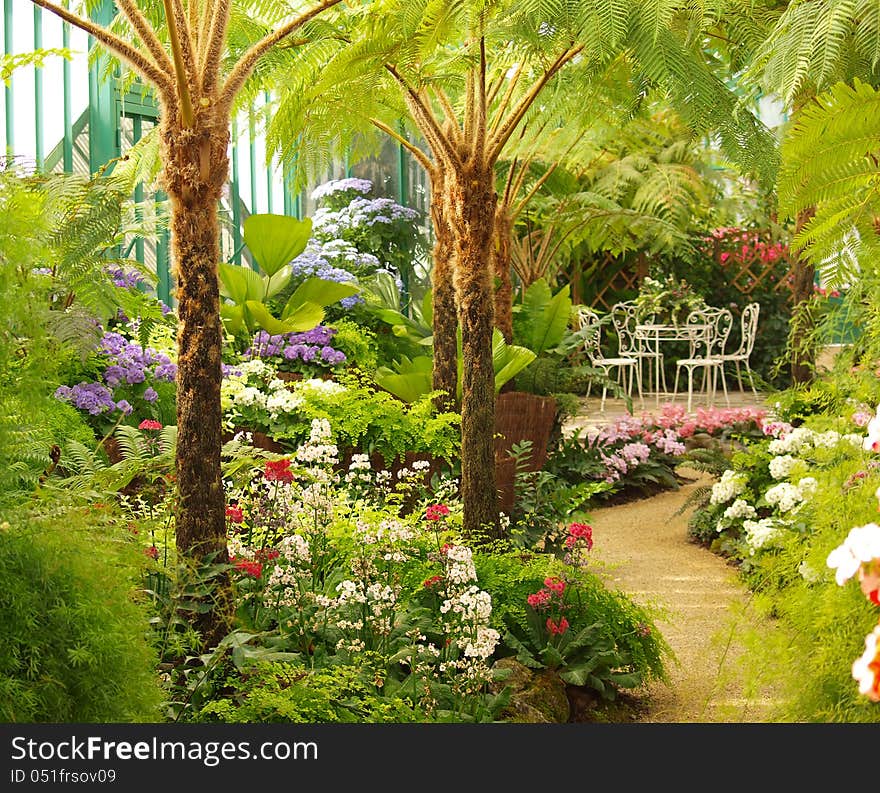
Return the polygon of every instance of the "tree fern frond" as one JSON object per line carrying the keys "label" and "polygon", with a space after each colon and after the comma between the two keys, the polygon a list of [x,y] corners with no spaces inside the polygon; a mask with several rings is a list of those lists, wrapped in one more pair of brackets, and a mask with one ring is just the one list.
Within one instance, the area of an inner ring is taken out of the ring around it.
{"label": "tree fern frond", "polygon": [[[880,215],[880,91],[857,80],[851,86],[840,82],[803,109],[787,132],[782,144],[783,166],[780,171],[778,185],[780,212],[792,217],[808,207],[815,207],[815,213],[794,238],[793,245],[804,248],[804,255],[817,262],[825,258],[840,261],[839,252],[847,246],[845,240],[855,234],[860,240],[875,235],[874,219]],[[865,250],[859,243],[855,250]]]}

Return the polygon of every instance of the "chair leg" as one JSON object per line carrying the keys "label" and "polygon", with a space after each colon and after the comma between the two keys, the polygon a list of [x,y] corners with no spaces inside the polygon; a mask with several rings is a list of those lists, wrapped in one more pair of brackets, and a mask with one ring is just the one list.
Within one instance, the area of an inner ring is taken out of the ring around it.
{"label": "chair leg", "polygon": [[754,395],[757,396],[757,392],[754,383],[754,376],[752,371],[750,368],[748,361],[744,361],[744,364],[749,377],[750,384]]}
{"label": "chair leg", "polygon": [[721,363],[707,367],[707,371],[711,367],[712,385],[711,394],[712,392],[711,406],[714,406],[715,402],[715,396],[717,392],[717,383],[720,376],[721,382],[725,398],[725,403],[727,407],[730,407],[730,402],[726,384],[726,380],[723,369],[723,363]]}
{"label": "chair leg", "polygon": [[736,369],[737,379],[740,391],[744,391],[741,373],[740,363],[739,359],[735,359],[734,361]]}
{"label": "chair leg", "polygon": [[693,368],[688,365],[688,391],[687,412],[690,413],[692,409],[693,380]]}

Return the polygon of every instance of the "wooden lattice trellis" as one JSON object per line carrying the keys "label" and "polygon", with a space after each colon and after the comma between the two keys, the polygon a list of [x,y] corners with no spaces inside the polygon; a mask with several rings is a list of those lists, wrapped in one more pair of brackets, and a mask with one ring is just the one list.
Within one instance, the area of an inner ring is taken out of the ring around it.
{"label": "wooden lattice trellis", "polygon": [[[645,253],[631,254],[620,256],[607,251],[596,255],[591,261],[582,264],[569,273],[573,301],[606,312],[617,302],[635,297],[642,281],[649,271],[649,259]],[[725,250],[720,240],[714,239],[710,253],[721,271],[725,272],[728,284],[747,297],[762,287],[778,292],[790,291],[792,283],[792,264],[787,249],[783,249],[775,258],[766,259],[757,254],[735,256]],[[768,281],[773,281],[770,288]]]}

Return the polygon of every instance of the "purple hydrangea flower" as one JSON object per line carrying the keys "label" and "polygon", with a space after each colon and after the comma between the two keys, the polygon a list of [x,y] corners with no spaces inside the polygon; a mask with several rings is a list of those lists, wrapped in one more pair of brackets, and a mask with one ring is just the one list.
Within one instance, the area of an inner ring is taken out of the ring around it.
{"label": "purple hydrangea flower", "polygon": [[116,408],[123,412],[125,415],[129,415],[133,412],[133,408],[127,400],[123,399],[116,403]]}
{"label": "purple hydrangea flower", "polygon": [[158,401],[158,393],[151,387],[147,387],[143,394],[143,399],[148,402],[152,403]]}
{"label": "purple hydrangea flower", "polygon": [[347,192],[351,191],[367,195],[372,191],[373,185],[371,181],[357,178],[343,178],[345,179],[332,180],[318,186],[311,192],[311,198],[316,201],[339,192]]}

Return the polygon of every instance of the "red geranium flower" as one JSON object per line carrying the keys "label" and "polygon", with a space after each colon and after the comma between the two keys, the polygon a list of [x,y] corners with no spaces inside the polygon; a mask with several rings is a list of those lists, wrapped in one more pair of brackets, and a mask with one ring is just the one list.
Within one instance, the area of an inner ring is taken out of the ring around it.
{"label": "red geranium flower", "polygon": [[161,430],[163,426],[160,422],[150,419],[145,419],[138,425],[138,429],[143,430]]}
{"label": "red geranium flower", "polygon": [[564,592],[566,585],[563,579],[547,577],[544,582],[545,586],[550,590],[561,596]]}
{"label": "red geranium flower", "polygon": [[271,561],[278,558],[280,554],[278,550],[262,548],[255,551],[255,557],[258,561],[265,562]]}
{"label": "red geranium flower", "polygon": [[450,511],[448,507],[444,504],[435,504],[427,507],[426,510],[426,519],[430,521],[437,521],[449,515]]}
{"label": "red geranium flower", "polygon": [[423,583],[424,588],[431,588],[442,582],[443,580],[442,576],[436,575],[427,579]]}
{"label": "red geranium flower", "polygon": [[237,505],[228,505],[225,511],[226,517],[231,523],[240,524],[243,522],[243,511],[241,507]]}
{"label": "red geranium flower", "polygon": [[264,469],[264,478],[268,481],[278,481],[288,483],[293,482],[293,474],[290,470],[291,461],[287,457],[276,461],[266,461]]}
{"label": "red geranium flower", "polygon": [[159,556],[159,552],[158,548],[154,545],[144,549],[144,552],[146,555],[154,560],[158,560]]}

